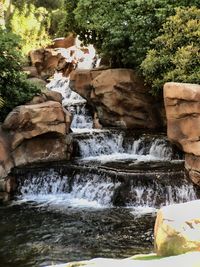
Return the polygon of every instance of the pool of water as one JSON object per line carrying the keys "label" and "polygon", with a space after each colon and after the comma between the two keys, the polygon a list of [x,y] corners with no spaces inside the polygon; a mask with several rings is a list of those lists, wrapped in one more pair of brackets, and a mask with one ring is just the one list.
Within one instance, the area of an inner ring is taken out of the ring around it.
{"label": "pool of water", "polygon": [[43,266],[77,260],[89,259],[97,257],[124,258],[139,253],[147,253],[153,251],[153,229],[155,218],[155,213],[147,213],[129,208],[98,208],[84,207],[80,208],[68,205],[64,206],[54,206],[47,203],[25,202],[21,203],[14,201],[8,204],[0,206],[0,267],[30,267]]}

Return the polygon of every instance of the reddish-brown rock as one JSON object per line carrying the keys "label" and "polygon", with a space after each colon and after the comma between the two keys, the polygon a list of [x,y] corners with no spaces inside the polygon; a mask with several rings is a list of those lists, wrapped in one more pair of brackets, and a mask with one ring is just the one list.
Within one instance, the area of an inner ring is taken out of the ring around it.
{"label": "reddish-brown rock", "polygon": [[[62,56],[60,52],[52,49],[45,49],[41,48],[43,49],[37,49],[29,52],[30,62],[31,60],[31,65],[36,68],[37,72],[36,78],[37,77],[41,77],[45,79],[52,76],[55,72],[57,70],[61,70],[65,68],[67,63],[65,58]],[[27,68],[23,69],[25,70],[25,71],[30,69]],[[34,74],[33,70],[32,72],[32,76]]]}
{"label": "reddish-brown rock", "polygon": [[[31,103],[41,101],[43,103],[35,104],[29,104],[16,107],[7,117],[0,129],[0,200],[4,201],[8,199],[10,194],[15,190],[16,185],[14,177],[8,176],[12,169],[12,168],[27,165],[27,164],[57,161],[64,160],[69,160],[71,156],[73,147],[72,144],[72,139],[69,134],[71,121],[71,114],[61,106],[61,96],[59,93],[47,91],[37,98],[33,99]],[[52,99],[57,101],[43,101]]]}
{"label": "reddish-brown rock", "polygon": [[64,38],[58,38],[53,40],[53,44],[49,47],[54,48],[68,48],[75,45],[76,38],[72,35],[74,34],[70,34],[70,35]]}
{"label": "reddish-brown rock", "polygon": [[167,120],[167,127],[168,137],[170,141],[180,147],[186,154],[185,165],[189,172],[190,177],[196,184],[200,185],[200,120],[200,85],[195,84],[179,83],[175,83],[171,82],[164,85],[164,98]]}
{"label": "reddish-brown rock", "polygon": [[0,178],[4,177],[8,176],[7,175],[13,167],[14,165],[11,158],[10,157],[10,152],[11,150],[10,145],[10,141],[9,134],[3,131],[1,127],[0,128]]}
{"label": "reddish-brown rock", "polygon": [[30,139],[37,136],[47,133],[51,132],[63,135],[67,134],[70,126],[66,124],[66,117],[67,113],[65,113],[60,103],[53,101],[48,101],[43,103],[32,105],[25,105],[17,107],[8,115],[4,122],[2,126],[4,129],[12,131],[12,135],[11,148],[14,149],[23,142],[24,139]]}
{"label": "reddish-brown rock", "polygon": [[70,85],[72,89],[88,100],[88,101],[94,108],[97,112],[100,123],[104,126],[110,126],[126,128],[143,128],[154,129],[162,126],[160,117],[156,111],[153,98],[149,94],[147,89],[144,85],[142,80],[137,77],[133,70],[125,69],[108,69],[106,70],[101,70],[87,71],[77,70],[72,73],[70,77]]}
{"label": "reddish-brown rock", "polygon": [[33,163],[37,163],[48,162],[63,160],[69,160],[71,155],[71,143],[67,145],[67,141],[65,136],[55,134],[55,135],[51,134],[47,134],[41,135],[31,139],[30,140],[26,140],[18,147],[12,152],[12,156],[14,161],[15,166],[21,166]]}
{"label": "reddish-brown rock", "polygon": [[30,105],[42,103],[48,101],[54,101],[58,102],[62,104],[62,95],[58,92],[50,90],[45,90],[38,96],[33,97],[33,98],[30,102],[26,103]]}

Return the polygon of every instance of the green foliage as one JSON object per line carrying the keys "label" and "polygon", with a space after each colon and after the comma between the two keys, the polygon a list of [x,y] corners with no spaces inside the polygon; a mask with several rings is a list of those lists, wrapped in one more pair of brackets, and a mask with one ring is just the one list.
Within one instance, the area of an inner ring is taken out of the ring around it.
{"label": "green foliage", "polygon": [[64,10],[64,16],[60,23],[60,24],[58,27],[58,35],[62,36],[66,36],[70,33],[82,34],[81,33],[81,27],[79,27],[77,22],[75,18],[74,10],[75,10],[77,6],[78,0],[73,0],[67,1],[69,0],[64,0],[63,8]]}
{"label": "green foliage", "polygon": [[4,103],[4,101],[2,97],[0,95],[0,109],[3,107]]}
{"label": "green foliage", "polygon": [[10,21],[10,25],[12,32],[20,36],[22,40],[22,45],[21,49],[23,54],[27,54],[29,51],[38,47],[42,47],[48,45],[46,44],[50,43],[50,39],[47,30],[49,28],[49,24],[50,22],[48,17],[48,13],[46,9],[42,7],[38,8],[31,4],[24,4],[24,6],[20,8],[15,8]]}
{"label": "green foliage", "polygon": [[40,92],[38,88],[34,86],[29,84],[26,80],[25,74],[21,70],[21,63],[20,61],[21,55],[19,54],[18,45],[20,41],[19,37],[15,35],[4,30],[0,29],[0,96],[4,101],[4,105],[1,109],[0,117],[0,121],[4,120],[6,115],[16,106],[24,103],[31,100],[33,96]]}
{"label": "green foliage", "polygon": [[18,8],[19,9],[23,9],[24,5],[26,4],[30,6],[31,5],[33,5],[38,8],[39,7],[43,7],[49,10],[53,10],[58,9],[63,7],[64,1],[65,0],[14,0],[12,1],[14,5],[14,6]]}
{"label": "green foliage", "polygon": [[152,86],[152,93],[157,94],[165,82],[172,81],[181,82],[196,83],[200,83],[200,13],[200,9],[193,7],[189,8],[177,8],[174,16],[169,17],[164,25],[160,36],[153,41],[154,49],[149,50],[146,59],[140,64],[147,82]]}
{"label": "green foliage", "polygon": [[66,16],[61,25],[63,32],[69,31],[74,32],[80,36],[80,39],[87,43],[93,43],[98,50],[100,54],[111,60],[113,66],[128,67],[138,68],[145,57],[148,50],[152,48],[151,41],[158,36],[160,28],[168,16],[175,14],[174,8],[178,6],[193,5],[200,5],[198,0],[181,0],[177,1],[173,0],[103,0],[99,1],[89,0],[76,0],[68,1],[66,0],[64,5],[66,12]]}

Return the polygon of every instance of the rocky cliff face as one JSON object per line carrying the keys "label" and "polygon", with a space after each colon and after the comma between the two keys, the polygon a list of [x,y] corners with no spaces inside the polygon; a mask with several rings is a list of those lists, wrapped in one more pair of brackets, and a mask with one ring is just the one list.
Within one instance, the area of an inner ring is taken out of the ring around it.
{"label": "rocky cliff face", "polygon": [[97,112],[100,123],[104,126],[109,126],[132,129],[154,129],[162,127],[161,118],[153,99],[149,94],[147,89],[144,85],[142,80],[137,77],[133,70],[125,69],[114,69],[100,70],[77,70],[71,73],[70,80],[70,87],[79,94],[85,98],[94,109]]}
{"label": "rocky cliff face", "polygon": [[189,173],[190,178],[192,179],[194,183],[200,185],[200,85],[194,84],[175,83],[171,82],[164,85],[164,99],[167,117],[167,121],[168,137],[170,141],[178,146],[186,153],[185,162],[185,166]]}
{"label": "rocky cliff face", "polygon": [[[58,93],[51,92],[49,96],[48,94],[39,97],[40,103],[38,103],[38,98],[33,100],[30,104],[24,105],[17,107],[9,114],[0,128],[0,180],[6,177],[13,167],[23,166],[32,163],[48,162],[62,160],[69,160],[72,152],[72,143],[68,134],[70,130],[71,118],[71,114],[63,108],[60,102],[54,101],[52,99],[59,100]],[[37,104],[31,104],[35,102]]]}

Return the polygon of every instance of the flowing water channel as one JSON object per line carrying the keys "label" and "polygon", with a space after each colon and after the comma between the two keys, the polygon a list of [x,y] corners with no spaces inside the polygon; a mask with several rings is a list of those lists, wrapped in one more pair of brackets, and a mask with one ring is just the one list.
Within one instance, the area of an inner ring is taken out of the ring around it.
{"label": "flowing water channel", "polygon": [[85,100],[69,89],[68,80],[57,75],[53,81],[48,85],[49,89],[61,92],[63,96],[63,105],[73,114],[72,129],[72,135],[74,142],[74,159],[68,163],[61,162],[50,166],[33,166],[29,168],[20,169],[16,171],[19,183],[17,195],[13,201],[5,205],[0,205],[0,267],[23,267],[44,266],[71,261],[103,257],[123,258],[139,253],[153,252],[153,228],[157,209],[164,205],[198,199],[197,189],[185,179],[182,156],[169,143],[165,135],[133,133],[115,129],[103,129],[99,130],[93,129],[92,115]]}

